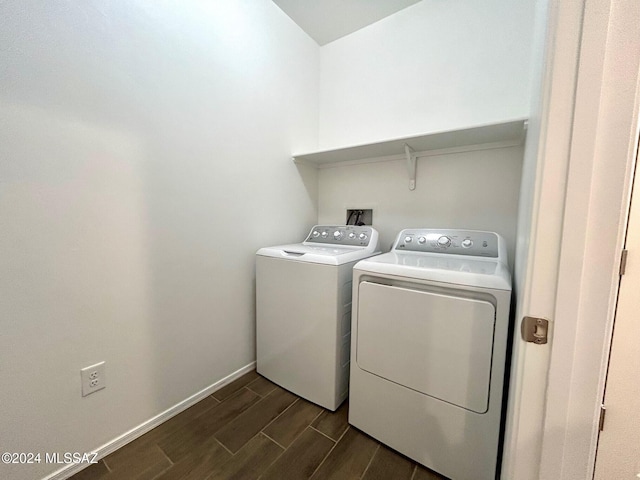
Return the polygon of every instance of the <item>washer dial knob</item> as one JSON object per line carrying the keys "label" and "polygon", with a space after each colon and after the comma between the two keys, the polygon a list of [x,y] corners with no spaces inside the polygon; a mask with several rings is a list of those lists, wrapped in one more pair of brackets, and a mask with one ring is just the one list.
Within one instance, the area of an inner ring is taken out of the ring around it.
{"label": "washer dial knob", "polygon": [[438,238],[437,242],[439,246],[443,247],[447,247],[451,244],[451,240],[449,237],[445,236],[442,236]]}
{"label": "washer dial knob", "polygon": [[364,233],[360,233],[358,237],[361,240],[365,240],[367,239],[367,235]]}
{"label": "washer dial knob", "polygon": [[335,231],[333,234],[333,236],[334,240],[338,240],[342,239],[343,235],[343,233],[339,231]]}
{"label": "washer dial knob", "polygon": [[316,230],[315,229],[312,233],[312,236],[315,238],[317,238],[320,234],[321,233]]}
{"label": "washer dial knob", "polygon": [[413,239],[411,238],[413,237],[407,236],[404,239],[405,243],[411,243]]}
{"label": "washer dial knob", "polygon": [[350,232],[352,233],[349,233],[348,238],[353,240],[354,239],[356,238],[356,234],[354,232]]}
{"label": "washer dial knob", "polygon": [[418,243],[421,244],[425,244],[426,240],[427,239],[423,236],[421,236],[420,238],[419,236]]}
{"label": "washer dial knob", "polygon": [[322,237],[325,238],[328,236],[328,232],[327,231],[323,231],[321,234]]}
{"label": "washer dial knob", "polygon": [[470,248],[473,244],[473,241],[470,239],[464,239],[461,243],[462,247],[466,248]]}

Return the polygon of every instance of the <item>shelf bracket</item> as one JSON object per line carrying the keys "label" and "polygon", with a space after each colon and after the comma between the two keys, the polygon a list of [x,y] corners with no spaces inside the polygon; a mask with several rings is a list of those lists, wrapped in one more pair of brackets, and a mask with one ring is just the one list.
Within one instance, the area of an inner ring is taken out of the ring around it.
{"label": "shelf bracket", "polygon": [[415,190],[416,182],[416,156],[414,151],[409,145],[405,143],[404,145],[405,153],[407,164],[407,169],[409,177],[409,190]]}

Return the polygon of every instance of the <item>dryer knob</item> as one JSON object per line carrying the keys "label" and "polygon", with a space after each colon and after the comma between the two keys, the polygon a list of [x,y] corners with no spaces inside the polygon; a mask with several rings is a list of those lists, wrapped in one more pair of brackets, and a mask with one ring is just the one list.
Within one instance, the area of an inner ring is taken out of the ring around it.
{"label": "dryer knob", "polygon": [[473,241],[470,239],[464,239],[461,243],[461,245],[465,248],[469,248],[473,245]]}
{"label": "dryer knob", "polygon": [[315,229],[312,233],[312,236],[315,238],[317,238],[320,234],[321,233],[316,230]]}
{"label": "dryer knob", "polygon": [[321,234],[322,237],[325,238],[328,236],[328,232],[327,231],[323,231]]}
{"label": "dryer knob", "polygon": [[404,242],[407,243],[411,243],[412,241],[412,237],[408,236],[407,236],[404,238]]}
{"label": "dryer knob", "polygon": [[358,237],[361,240],[365,240],[367,239],[367,235],[364,233],[360,233]]}
{"label": "dryer knob", "polygon": [[426,242],[426,238],[422,236],[423,237],[419,237],[418,241],[420,244],[424,244]]}
{"label": "dryer knob", "polygon": [[343,235],[342,232],[338,231],[335,231],[333,234],[334,240],[338,240],[342,239]]}
{"label": "dryer knob", "polygon": [[354,239],[356,238],[356,234],[354,232],[350,232],[352,233],[349,233],[348,237],[350,238],[348,239]]}
{"label": "dryer knob", "polygon": [[439,246],[446,247],[450,245],[451,244],[451,240],[449,237],[445,236],[442,236],[438,238],[437,242]]}

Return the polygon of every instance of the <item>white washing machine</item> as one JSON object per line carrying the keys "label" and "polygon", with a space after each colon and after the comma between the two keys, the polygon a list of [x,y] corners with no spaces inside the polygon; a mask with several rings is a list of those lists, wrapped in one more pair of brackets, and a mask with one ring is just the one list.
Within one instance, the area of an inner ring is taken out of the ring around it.
{"label": "white washing machine", "polygon": [[378,231],[368,226],[314,226],[303,243],[264,248],[257,251],[256,266],[257,349],[257,372],[297,395],[333,411],[342,403],[348,394],[349,382],[352,282],[352,268],[357,261],[379,253]]}
{"label": "white washing machine", "polygon": [[504,240],[496,233],[476,231],[421,229],[409,229],[401,231],[391,252],[359,262],[354,268],[351,365],[349,420],[351,424],[398,451],[433,470],[455,480],[492,480],[496,478],[511,291],[511,282]]}

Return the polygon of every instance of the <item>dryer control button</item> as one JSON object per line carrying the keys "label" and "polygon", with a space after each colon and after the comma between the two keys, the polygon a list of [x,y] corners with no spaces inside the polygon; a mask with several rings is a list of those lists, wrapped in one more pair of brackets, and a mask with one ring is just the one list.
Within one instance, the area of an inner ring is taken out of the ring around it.
{"label": "dryer control button", "polygon": [[445,236],[442,236],[438,238],[437,242],[439,246],[446,247],[450,245],[451,244],[451,240],[449,237]]}
{"label": "dryer control button", "polygon": [[312,236],[315,238],[317,238],[320,234],[321,233],[316,230],[315,229],[312,233]]}
{"label": "dryer control button", "polygon": [[365,240],[367,239],[367,235],[364,233],[360,233],[358,237],[361,240]]}
{"label": "dryer control button", "polygon": [[327,231],[323,231],[321,234],[322,237],[325,238],[328,236],[328,232]]}
{"label": "dryer control button", "polygon": [[342,232],[338,231],[335,231],[333,234],[333,236],[335,240],[339,240],[342,239],[343,235]]}
{"label": "dryer control button", "polygon": [[404,239],[405,243],[411,243],[413,239],[411,238],[413,237],[407,236]]}
{"label": "dryer control button", "polygon": [[422,236],[420,238],[419,236],[418,242],[421,244],[425,244],[426,240],[426,238]]}
{"label": "dryer control button", "polygon": [[462,247],[466,248],[470,248],[473,244],[473,241],[470,239],[464,239],[461,243]]}
{"label": "dryer control button", "polygon": [[350,238],[348,239],[354,239],[356,238],[356,234],[354,232],[350,232],[352,233],[349,233],[348,237]]}

